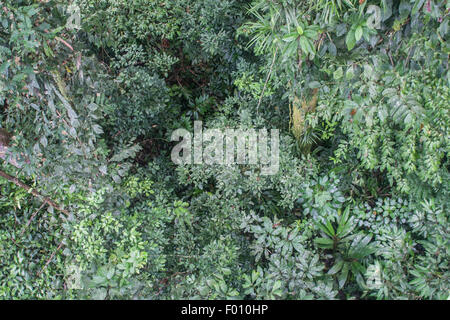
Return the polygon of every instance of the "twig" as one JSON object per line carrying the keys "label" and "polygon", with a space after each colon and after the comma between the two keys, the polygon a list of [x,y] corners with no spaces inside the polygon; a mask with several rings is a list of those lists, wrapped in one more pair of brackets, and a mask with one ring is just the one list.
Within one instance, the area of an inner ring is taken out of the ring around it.
{"label": "twig", "polygon": [[43,202],[41,206],[34,212],[28,221],[26,225],[22,231],[20,235],[22,236],[25,231],[29,226],[31,222],[39,211],[46,205],[46,202]]}
{"label": "twig", "polygon": [[56,35],[55,39],[61,42],[66,46],[72,51],[74,51],[73,47],[66,41],[63,39],[57,36]]}
{"label": "twig", "polygon": [[277,47],[274,53],[272,61],[268,75],[267,75],[265,83],[260,97],[258,103],[257,108],[257,112],[258,114],[260,104],[261,104],[262,99],[268,82],[272,72],[274,63],[275,61],[276,56],[278,49],[278,47]]}
{"label": "twig", "polygon": [[[73,47],[66,41],[63,39],[57,36],[55,36],[55,38],[56,40],[61,42],[66,46],[72,51],[74,51]],[[49,33],[49,31],[48,30],[44,30],[45,33]]]}
{"label": "twig", "polygon": [[390,60],[392,66],[394,67],[394,63],[391,55],[391,53],[388,49],[387,53],[388,51],[388,56]]}
{"label": "twig", "polygon": [[11,176],[4,172],[0,170],[0,176],[4,178],[18,186],[26,190],[36,197],[44,199],[43,200],[43,202],[48,204],[57,210],[69,215],[69,212],[65,209],[61,208],[58,204],[49,198],[42,195],[38,192],[15,177]]}
{"label": "twig", "polygon": [[39,276],[45,269],[52,260],[56,253],[56,252],[60,250],[63,245],[63,241],[62,239],[58,246],[56,250],[55,250],[47,261],[43,268],[37,273],[37,276]]}

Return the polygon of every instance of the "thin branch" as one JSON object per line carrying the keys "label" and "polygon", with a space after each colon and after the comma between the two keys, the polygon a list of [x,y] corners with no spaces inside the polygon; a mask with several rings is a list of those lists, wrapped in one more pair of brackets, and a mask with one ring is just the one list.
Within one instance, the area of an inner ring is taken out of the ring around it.
{"label": "thin branch", "polygon": [[22,231],[20,235],[22,236],[23,234],[29,226],[31,223],[31,222],[39,211],[48,203],[44,202],[43,202],[41,206],[34,212],[28,221],[26,225]]}
{"label": "thin branch", "polygon": [[55,39],[61,42],[66,46],[72,51],[74,51],[73,47],[66,41],[63,39],[57,36],[56,35]]}
{"label": "thin branch", "polygon": [[60,250],[63,245],[63,241],[62,239],[58,246],[56,250],[55,250],[47,261],[43,268],[37,273],[37,277],[38,276],[45,270],[49,263],[50,263],[57,252],[58,251]]}
{"label": "thin branch", "polygon": [[0,170],[0,176],[4,178],[29,192],[36,197],[43,199],[43,202],[48,204],[57,210],[69,215],[69,212],[61,207],[55,202],[49,198],[42,195],[38,192],[15,177],[11,176],[4,172]]}
{"label": "thin branch", "polygon": [[276,55],[278,50],[278,45],[274,53],[273,58],[268,75],[267,75],[265,83],[260,97],[258,103],[257,108],[257,112],[258,114],[260,103],[261,105],[262,100],[266,87],[271,75],[273,69],[274,63],[276,59]]}

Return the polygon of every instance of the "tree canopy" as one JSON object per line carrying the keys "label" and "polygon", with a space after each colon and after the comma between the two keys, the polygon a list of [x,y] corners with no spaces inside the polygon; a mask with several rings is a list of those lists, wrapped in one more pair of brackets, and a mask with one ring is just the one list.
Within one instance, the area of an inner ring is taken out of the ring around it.
{"label": "tree canopy", "polygon": [[[450,290],[449,267],[449,88],[449,3],[445,0],[100,0],[0,0],[0,299],[448,299]],[[201,121],[205,129],[279,130],[279,170],[274,174],[264,176],[257,165],[175,164],[171,159],[172,133],[179,128],[194,131],[194,121]]]}

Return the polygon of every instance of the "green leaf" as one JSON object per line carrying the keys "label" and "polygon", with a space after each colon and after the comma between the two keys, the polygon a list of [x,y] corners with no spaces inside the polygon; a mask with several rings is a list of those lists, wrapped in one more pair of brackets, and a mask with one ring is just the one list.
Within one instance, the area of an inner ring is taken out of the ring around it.
{"label": "green leaf", "polygon": [[46,137],[44,136],[42,136],[40,140],[40,142],[43,146],[44,148],[47,147],[48,142]]}
{"label": "green leaf", "polygon": [[362,26],[358,26],[356,29],[355,34],[355,38],[356,42],[360,40],[361,39],[363,34],[363,30]]}
{"label": "green leaf", "polygon": [[405,17],[407,17],[411,11],[411,6],[409,2],[410,1],[402,0],[399,6],[399,10],[400,16]]}
{"label": "green leaf", "polygon": [[311,40],[305,37],[301,37],[300,40],[300,44],[303,52],[304,51],[305,53],[309,53],[313,55],[315,54],[315,50],[312,44]]}
{"label": "green leaf", "polygon": [[335,71],[334,70],[333,77],[336,81],[337,80],[341,79],[343,76],[343,69],[344,68],[340,67]]}
{"label": "green leaf", "polygon": [[418,0],[420,1],[415,1],[414,5],[412,9],[411,13],[413,16],[417,14],[416,13],[420,10],[418,9],[421,9],[425,1],[426,0]]}
{"label": "green leaf", "polygon": [[328,47],[328,52],[331,54],[329,55],[336,56],[337,52],[336,46],[335,46],[333,42],[329,42]]}
{"label": "green leaf", "polygon": [[334,243],[332,239],[326,238],[316,238],[314,241],[320,248],[329,249],[333,248]]}
{"label": "green leaf", "polygon": [[97,124],[94,124],[92,127],[94,132],[97,134],[101,134],[103,133],[103,129]]}
{"label": "green leaf", "polygon": [[308,38],[313,40],[317,40],[318,36],[318,32],[314,30],[311,29],[307,29],[304,33],[307,38],[308,36]]}
{"label": "green leaf", "polygon": [[308,83],[308,87],[312,89],[316,88],[320,88],[321,86],[321,84],[317,81],[312,81]]}
{"label": "green leaf", "polygon": [[206,286],[201,287],[199,288],[199,292],[202,296],[206,296],[209,292],[209,288]]}
{"label": "green leaf", "polygon": [[107,173],[107,169],[106,165],[103,165],[99,167],[99,171],[103,174],[106,175]]}
{"label": "green leaf", "polygon": [[10,64],[10,62],[9,61],[5,61],[5,63],[4,61],[0,67],[0,74],[5,74],[7,69],[9,68]]}
{"label": "green leaf", "polygon": [[356,43],[355,32],[354,30],[350,30],[347,34],[346,38],[346,42],[347,48],[349,51],[353,49]]}
{"label": "green leaf", "polygon": [[224,275],[230,275],[231,274],[231,270],[228,268],[222,268],[222,273],[223,271]]}
{"label": "green leaf", "polygon": [[353,79],[354,75],[354,71],[353,66],[351,66],[347,69],[346,74],[346,80],[350,80]]}
{"label": "green leaf", "polygon": [[296,33],[291,33],[287,35],[286,35],[281,39],[286,42],[291,42],[297,39],[298,38],[298,34]]}
{"label": "green leaf", "polygon": [[341,236],[343,236],[347,234],[349,232],[347,232],[350,226],[347,222],[349,222],[349,217],[350,207],[347,207],[344,211],[343,215],[341,217],[336,233],[337,234]]}
{"label": "green leaf", "polygon": [[297,52],[298,44],[298,42],[297,41],[293,41],[288,44],[283,53],[285,56],[289,57],[293,55]]}
{"label": "green leaf", "polygon": [[239,294],[237,290],[235,289],[231,290],[229,293],[228,291],[228,296],[233,297],[237,297]]}
{"label": "green leaf", "polygon": [[334,236],[335,235],[335,231],[331,224],[329,220],[327,220],[326,223],[327,230],[328,230],[331,236]]}
{"label": "green leaf", "polygon": [[107,294],[107,290],[104,288],[97,288],[93,290],[92,299],[97,300],[104,300],[106,298]]}
{"label": "green leaf", "polygon": [[405,126],[406,125],[410,125],[413,121],[413,117],[411,113],[408,113],[404,119]]}
{"label": "green leaf", "polygon": [[275,291],[281,287],[281,281],[277,280],[277,282],[276,280],[273,286],[272,291]]}
{"label": "green leaf", "polygon": [[383,123],[386,119],[388,115],[388,114],[387,110],[385,106],[380,106],[378,109],[378,118],[380,118],[380,121]]}
{"label": "green leaf", "polygon": [[344,262],[345,261],[341,260],[337,262],[333,265],[333,266],[328,272],[328,274],[332,275],[338,273],[342,268],[344,264]]}
{"label": "green leaf", "polygon": [[347,263],[343,266],[341,274],[338,277],[339,288],[343,288],[347,280],[349,271],[349,266]]}

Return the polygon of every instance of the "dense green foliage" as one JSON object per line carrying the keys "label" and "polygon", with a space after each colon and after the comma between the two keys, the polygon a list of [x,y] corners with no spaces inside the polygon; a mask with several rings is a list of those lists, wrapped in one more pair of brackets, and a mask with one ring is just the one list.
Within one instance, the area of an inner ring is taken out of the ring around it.
{"label": "dense green foliage", "polygon": [[[450,4],[444,0],[168,0],[164,1],[146,0],[0,0],[0,127],[13,134],[8,150],[17,163],[1,159],[1,169],[62,206],[60,211],[42,198],[0,176],[0,299],[448,299],[450,294],[449,176],[449,22]],[[264,176],[253,166],[175,165],[170,159],[172,131],[181,127],[192,130],[194,120],[201,120],[207,128],[280,128],[280,167],[277,174]]]}

